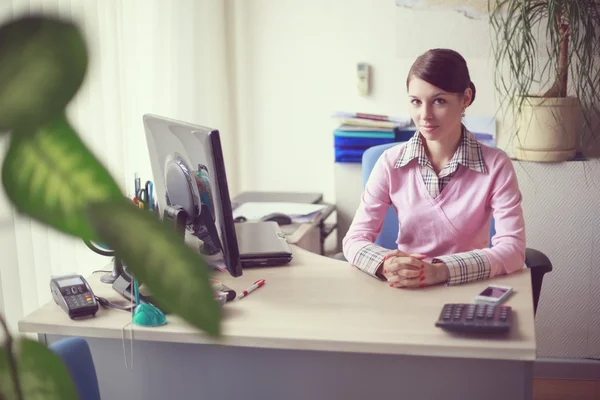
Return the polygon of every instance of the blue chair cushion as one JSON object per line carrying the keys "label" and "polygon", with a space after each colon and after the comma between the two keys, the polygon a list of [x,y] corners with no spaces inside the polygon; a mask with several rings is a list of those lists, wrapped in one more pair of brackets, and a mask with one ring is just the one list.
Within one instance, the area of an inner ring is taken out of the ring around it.
{"label": "blue chair cushion", "polygon": [[100,400],[100,395],[98,382],[95,368],[89,345],[85,339],[78,337],[70,337],[57,341],[48,347],[57,354],[62,359],[68,370],[75,385],[78,395],[81,400]]}
{"label": "blue chair cushion", "polygon": [[[399,229],[399,225],[395,207],[391,206],[388,210],[385,216],[381,232],[377,239],[375,241],[376,244],[389,249],[397,249],[397,241]],[[382,153],[386,150],[397,145],[401,144],[397,142],[374,146],[368,149],[363,153],[362,160],[363,187],[365,186],[372,170]]]}

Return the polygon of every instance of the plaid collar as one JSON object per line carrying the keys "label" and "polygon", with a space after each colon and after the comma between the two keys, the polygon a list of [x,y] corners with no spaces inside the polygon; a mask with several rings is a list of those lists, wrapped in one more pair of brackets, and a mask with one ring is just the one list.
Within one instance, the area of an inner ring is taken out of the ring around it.
{"label": "plaid collar", "polygon": [[[458,147],[449,163],[445,167],[441,174],[449,173],[458,169],[458,163],[475,171],[487,174],[487,170],[482,153],[481,145],[466,128],[463,124],[462,127],[462,136]],[[417,158],[419,165],[424,166],[432,167],[430,162],[426,155],[422,137],[418,130],[408,142],[403,153],[393,168],[399,168],[405,166],[413,159]]]}

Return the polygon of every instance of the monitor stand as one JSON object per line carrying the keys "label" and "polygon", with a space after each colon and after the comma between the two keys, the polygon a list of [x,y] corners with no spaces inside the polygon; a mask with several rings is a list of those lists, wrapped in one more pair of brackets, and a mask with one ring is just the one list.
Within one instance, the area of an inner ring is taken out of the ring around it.
{"label": "monitor stand", "polygon": [[114,282],[118,277],[122,273],[123,269],[122,261],[117,257],[115,255],[113,262],[113,270],[103,275],[99,280],[103,283],[110,284],[114,283]]}

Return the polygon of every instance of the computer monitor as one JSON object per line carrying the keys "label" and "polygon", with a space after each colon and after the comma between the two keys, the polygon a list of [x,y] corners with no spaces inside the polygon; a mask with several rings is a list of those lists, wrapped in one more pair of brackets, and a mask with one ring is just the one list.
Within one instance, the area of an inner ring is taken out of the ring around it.
{"label": "computer monitor", "polygon": [[237,277],[242,275],[242,270],[221,144],[218,130],[194,124],[178,121],[155,115],[145,114],[143,120],[154,181],[154,189],[161,214],[166,210],[183,210],[185,215],[186,235],[198,237],[203,244],[198,250],[202,257],[212,265],[218,265],[222,263],[232,276]]}

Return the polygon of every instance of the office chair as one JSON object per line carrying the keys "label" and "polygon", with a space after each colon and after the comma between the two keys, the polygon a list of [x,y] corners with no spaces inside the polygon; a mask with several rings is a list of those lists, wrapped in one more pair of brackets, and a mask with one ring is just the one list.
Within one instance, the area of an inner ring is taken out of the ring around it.
{"label": "office chair", "polygon": [[[543,278],[545,273],[552,271],[552,265],[547,256],[538,250],[526,248],[526,266],[531,270],[534,311],[534,316],[536,314]],[[381,232],[375,243],[383,247],[391,249],[397,249],[397,245],[396,240],[398,236],[398,231],[399,223],[394,208],[390,206],[385,217]],[[376,162],[384,151],[389,148],[399,144],[398,142],[373,146],[366,150],[363,154],[362,160],[363,186],[365,185]],[[493,218],[491,222],[490,241],[491,248],[491,239],[495,233],[495,226]]]}
{"label": "office chair", "polygon": [[48,347],[57,354],[62,359],[68,370],[75,386],[80,400],[101,400],[100,395],[98,382],[96,372],[89,345],[85,339],[78,337],[70,337],[59,340]]}

